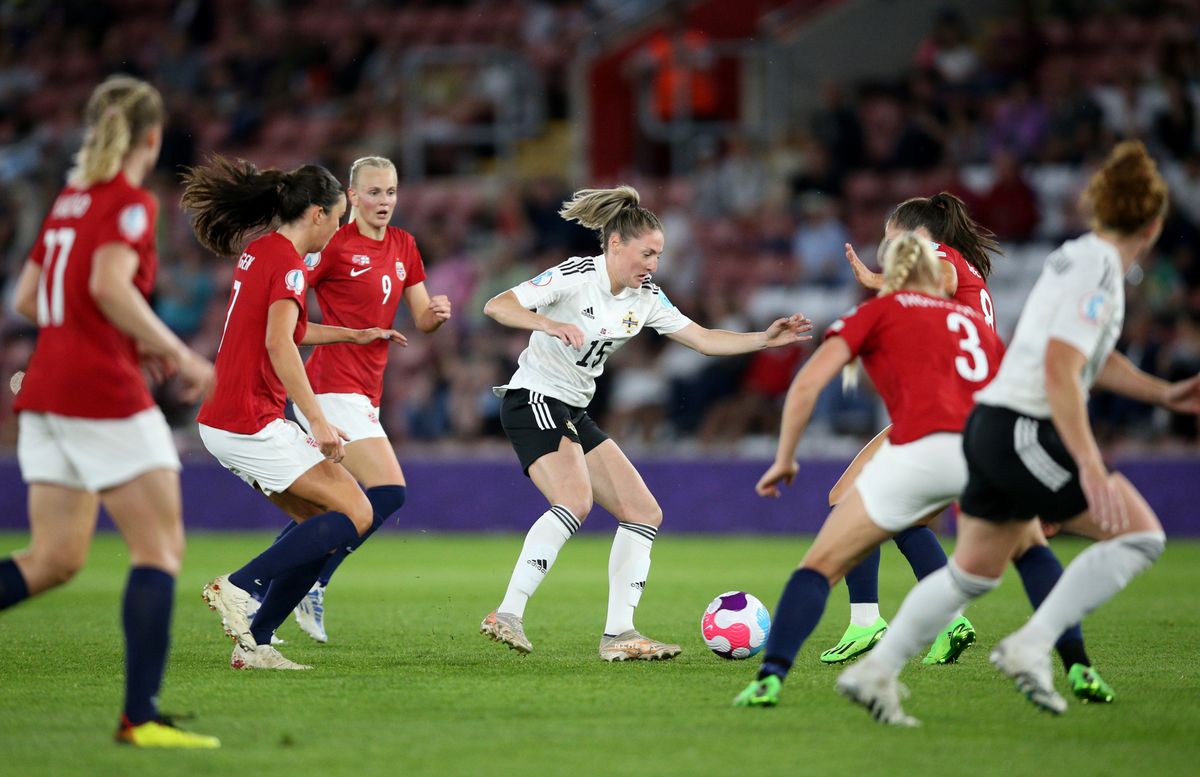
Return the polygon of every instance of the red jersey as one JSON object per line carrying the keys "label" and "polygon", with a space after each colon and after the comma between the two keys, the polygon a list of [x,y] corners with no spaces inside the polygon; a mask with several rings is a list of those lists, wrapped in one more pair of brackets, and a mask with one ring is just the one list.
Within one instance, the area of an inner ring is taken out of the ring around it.
{"label": "red jersey", "polygon": [[[352,220],[338,230],[321,253],[307,257],[309,283],[314,288],[325,324],[356,329],[376,327],[391,328],[404,290],[426,279],[423,263],[412,234],[394,227],[388,227],[382,240],[375,240],[362,234]],[[305,366],[314,393],[352,393],[367,396],[375,407],[379,405],[388,352],[389,340],[378,340],[365,346],[341,343],[317,346]]]}
{"label": "red jersey", "polygon": [[990,328],[995,332],[995,321],[993,303],[985,280],[981,272],[968,262],[956,249],[943,244],[933,243],[932,246],[935,256],[954,265],[957,272],[957,287],[952,299],[980,313]]}
{"label": "red jersey", "polygon": [[155,406],[140,368],[136,341],[116,328],[100,310],[88,289],[96,251],[107,244],[126,245],[137,253],[139,263],[132,282],[147,299],[154,286],[157,267],[154,227],[158,204],[150,193],[129,183],[122,172],[113,179],[84,188],[66,187],[55,201],[32,250],[30,260],[42,268],[37,290],[38,340],[13,409],[87,418],[124,418]]}
{"label": "red jersey", "polygon": [[842,337],[854,356],[861,357],[865,368],[884,401],[893,424],[888,439],[894,445],[904,444],[938,432],[961,433],[974,402],[973,395],[990,381],[997,371],[1003,351],[1000,341],[980,313],[954,301],[917,292],[902,291],[869,300],[831,325],[825,335]]}
{"label": "red jersey", "polygon": [[299,345],[307,329],[306,306],[306,269],[304,261],[287,238],[277,232],[273,232],[248,244],[237,261],[223,332],[215,362],[216,384],[210,396],[201,407],[197,420],[204,425],[239,434],[255,434],[273,420],[284,418],[286,392],[269,358],[265,341],[269,306],[279,299],[293,300],[300,308],[293,339]]}

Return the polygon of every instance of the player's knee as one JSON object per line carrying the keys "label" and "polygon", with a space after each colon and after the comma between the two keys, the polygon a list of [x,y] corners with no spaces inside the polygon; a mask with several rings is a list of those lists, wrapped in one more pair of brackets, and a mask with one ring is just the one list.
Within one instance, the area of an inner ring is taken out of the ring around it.
{"label": "player's knee", "polygon": [[654,502],[639,510],[633,518],[634,522],[654,527],[661,526],[663,519],[663,512],[660,506],[655,502]]}
{"label": "player's knee", "polygon": [[966,571],[962,569],[954,559],[950,559],[946,567],[952,582],[965,596],[971,599],[979,598],[997,587],[1000,582],[1000,577],[987,576]]}
{"label": "player's knee", "polygon": [[576,519],[581,523],[584,521],[592,508],[593,502],[592,498],[588,495],[568,498],[556,501],[555,503],[569,510]]}
{"label": "player's knee", "polygon": [[61,548],[49,553],[39,554],[30,558],[32,571],[45,581],[45,587],[54,587],[65,584],[74,578],[83,567],[86,560],[86,552],[78,551],[68,548]]}
{"label": "player's knee", "polygon": [[366,534],[373,526],[375,513],[369,500],[360,491],[357,499],[352,500],[351,504],[347,506],[345,513],[354,525],[359,536]]}
{"label": "player's knee", "polygon": [[1156,561],[1165,549],[1165,533],[1158,531],[1143,531],[1124,534],[1114,538],[1111,542],[1118,543],[1135,551],[1143,556],[1148,566]]}

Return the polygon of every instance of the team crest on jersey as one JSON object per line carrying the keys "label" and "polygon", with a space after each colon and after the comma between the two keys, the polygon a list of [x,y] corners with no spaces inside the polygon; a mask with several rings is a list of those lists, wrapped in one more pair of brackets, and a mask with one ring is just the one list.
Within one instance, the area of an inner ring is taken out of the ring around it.
{"label": "team crest on jersey", "polygon": [[132,242],[140,240],[146,232],[149,225],[148,215],[145,206],[139,202],[129,205],[122,209],[118,217],[118,227],[123,237]]}
{"label": "team crest on jersey", "polygon": [[286,288],[298,295],[303,293],[305,286],[305,279],[304,272],[297,269],[288,272],[285,277],[285,284]]}
{"label": "team crest on jersey", "polygon": [[528,281],[529,284],[537,287],[546,286],[551,282],[553,274],[553,269],[548,269],[535,277]]}
{"label": "team crest on jersey", "polygon": [[1083,319],[1089,323],[1098,324],[1108,316],[1111,305],[1108,294],[1103,291],[1095,291],[1087,294],[1080,300],[1080,313]]}
{"label": "team crest on jersey", "polygon": [[402,282],[406,279],[406,268],[401,260],[397,259],[395,262],[395,269],[397,278]]}
{"label": "team crest on jersey", "polygon": [[367,255],[351,255],[351,263],[358,266],[365,266],[370,265],[371,261],[370,257]]}
{"label": "team crest on jersey", "polygon": [[319,264],[321,260],[321,252],[314,252],[306,255],[305,254],[304,261],[305,266],[310,270],[315,269]]}
{"label": "team crest on jersey", "polygon": [[635,316],[633,311],[629,311],[621,321],[622,326],[624,327],[627,334],[633,334],[640,322],[638,320]]}

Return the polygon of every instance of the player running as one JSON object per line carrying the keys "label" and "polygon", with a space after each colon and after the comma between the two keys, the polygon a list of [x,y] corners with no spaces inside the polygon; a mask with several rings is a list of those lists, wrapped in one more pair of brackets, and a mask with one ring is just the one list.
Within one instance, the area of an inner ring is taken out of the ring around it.
{"label": "player running", "polygon": [[1171,384],[1142,372],[1114,349],[1124,319],[1124,275],[1159,237],[1167,206],[1167,188],[1142,143],[1135,141],[1119,144],[1089,183],[1084,198],[1093,215],[1092,231],[1063,245],[1048,258],[1024,308],[1012,342],[995,380],[980,393],[963,435],[969,478],[962,496],[957,548],[947,566],[920,582],[907,596],[885,637],[868,657],[839,676],[838,691],[865,707],[881,722],[904,725],[917,723],[901,708],[898,676],[904,664],[954,612],[998,585],[1007,559],[1037,517],[1099,541],[1075,558],[1026,625],[997,645],[990,659],[1035,705],[1055,713],[1066,712],[1066,702],[1054,689],[1048,654],[1058,635],[1115,595],[1157,559],[1165,546],[1165,535],[1155,514],[1127,478],[1106,470],[1087,418],[1086,398],[1092,385],[1179,412],[1200,412],[1200,376]]}
{"label": "player running", "polygon": [[[327,420],[311,389],[297,346],[349,342],[365,345],[380,340],[406,341],[397,331],[375,327],[361,330],[308,323],[305,316],[306,255],[322,250],[336,230],[347,203],[339,182],[324,168],[309,164],[288,172],[270,169],[259,172],[251,163],[214,158],[209,165],[191,168],[185,176],[184,207],[194,212],[194,230],[201,243],[218,255],[235,255],[245,236],[277,223],[278,228],[244,246],[238,259],[216,363],[216,386],[198,414],[200,435],[207,449],[226,467],[294,518],[299,525],[241,568],[215,579],[203,588],[205,601],[221,615],[224,629],[236,642],[231,659],[232,668],[309,669],[283,657],[270,643],[272,633],[310,589],[331,553],[342,547],[355,547],[374,524],[383,520],[348,471],[337,464],[344,457],[343,432]],[[287,395],[310,421],[311,435],[283,417]],[[264,598],[252,621],[245,614],[254,593]]]}
{"label": "player running", "polygon": [[[451,303],[445,295],[430,296],[424,284],[424,266],[413,236],[389,224],[396,204],[398,180],[393,162],[381,157],[363,157],[351,165],[348,193],[351,204],[351,217],[320,253],[307,256],[308,284],[314,289],[325,323],[355,329],[392,326],[402,297],[418,329],[432,334],[451,317]],[[365,346],[325,345],[317,347],[307,362],[305,372],[328,421],[346,433],[345,455],[341,463],[363,487],[378,516],[395,515],[405,503],[406,482],[395,452],[379,421],[379,409],[389,343],[381,339]],[[325,563],[315,583],[294,611],[300,628],[317,642],[328,642],[324,622],[324,593],[334,572],[349,553],[340,547]],[[300,424],[311,431],[308,417],[297,406],[295,414]],[[365,541],[380,524],[375,523],[361,541]]]}
{"label": "player running", "polygon": [[154,314],[147,300],[154,287],[157,270],[155,235],[157,200],[141,185],[159,157],[165,113],[161,95],[148,83],[119,74],[106,79],[91,94],[84,112],[85,137],[64,190],[58,195],[16,284],[15,310],[39,325],[37,344],[14,404],[19,416],[18,458],[23,478],[29,485],[30,548],[0,561],[0,610],[69,581],[85,563],[102,503],[129,547],[131,567],[123,597],[122,624],[125,641],[125,697],[116,740],[133,746],[161,748],[217,748],[218,738],[181,731],[159,712],[157,702],[168,656],[174,589],[184,549],[179,478],[180,463],[169,427],[146,387],[138,357],[150,360],[157,370],[179,375],[187,402],[197,400],[212,386],[213,366],[185,346]]}
{"label": "player running", "polygon": [[860,357],[894,422],[877,454],[865,465],[850,491],[833,509],[784,590],[775,613],[758,677],[733,701],[736,706],[772,706],[778,704],[781,688],[799,649],[820,620],[832,585],[874,548],[898,532],[936,515],[958,497],[966,480],[966,466],[961,454],[961,429],[972,404],[972,395],[994,375],[1003,348],[982,314],[945,297],[939,264],[926,240],[908,232],[890,241],[884,256],[885,283],[878,297],[864,303],[830,326],[824,342],[795,377],[786,399],[776,459],[755,486],[760,496],[779,497],[781,484],[791,484],[799,469],[794,454],[820,392],[845,367]]}
{"label": "player running", "polygon": [[634,613],[646,585],[652,545],[662,520],[662,510],[623,451],[590,418],[586,411],[607,358],[646,326],[705,355],[733,355],[792,344],[806,339],[812,324],[800,315],[777,319],[764,332],[740,333],[702,328],[683,315],[650,279],[663,252],[664,238],[658,217],[640,204],[637,190],[623,185],[615,189],[581,190],[562,206],[560,216],[599,232],[603,253],[593,257],[574,257],[489,300],[483,312],[503,325],[532,331],[528,347],[520,354],[518,371],[495,392],[503,398],[501,420],[524,471],[551,504],[528,531],[502,603],[481,623],[481,632],[524,654],[533,650],[522,626],[525,606],[553,565],[561,548],[579,527],[596,501],[619,520],[609,562],[609,596],[607,617],[598,653],[606,661],[670,659],[681,653],[681,646],[647,638],[634,629]]}

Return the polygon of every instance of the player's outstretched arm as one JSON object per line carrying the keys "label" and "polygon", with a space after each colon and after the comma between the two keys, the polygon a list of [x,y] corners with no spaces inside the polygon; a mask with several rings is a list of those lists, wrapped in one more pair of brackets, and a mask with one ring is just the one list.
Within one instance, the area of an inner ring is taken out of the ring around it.
{"label": "player's outstretched arm", "polygon": [[300,345],[323,345],[341,343],[364,345],[383,339],[406,346],[407,338],[401,333],[396,330],[376,327],[364,329],[353,329],[342,327],[323,325],[309,322],[304,336]]}
{"label": "player's outstretched arm", "polygon": [[1158,405],[1178,413],[1195,414],[1200,413],[1200,375],[1173,383],[1166,381],[1141,370],[1122,354],[1114,351],[1106,361],[1096,380],[1096,386],[1148,404]]}
{"label": "player's outstretched arm", "polygon": [[509,290],[490,299],[484,306],[484,314],[505,326],[533,331],[540,331],[557,338],[565,344],[577,349],[582,348],[584,340],[583,332],[575,325],[555,321],[523,307],[513,292]]}
{"label": "player's outstretched arm", "polygon": [[812,323],[802,315],[798,314],[778,319],[762,332],[740,333],[717,329],[709,329],[694,323],[666,336],[704,355],[723,356],[743,354],[770,348],[790,345],[812,338],[807,334],[812,328]]}
{"label": "player's outstretched arm", "polygon": [[852,358],[851,350],[842,337],[828,338],[817,350],[793,379],[785,400],[775,461],[759,480],[755,491],[761,496],[780,497],[779,487],[781,483],[790,485],[799,469],[795,459],[796,448],[810,418],[818,396],[825,387]]}

